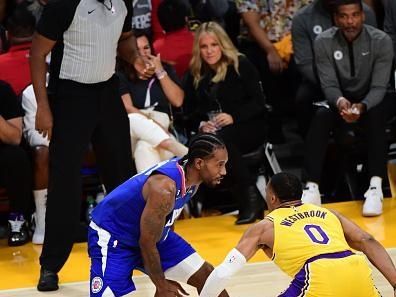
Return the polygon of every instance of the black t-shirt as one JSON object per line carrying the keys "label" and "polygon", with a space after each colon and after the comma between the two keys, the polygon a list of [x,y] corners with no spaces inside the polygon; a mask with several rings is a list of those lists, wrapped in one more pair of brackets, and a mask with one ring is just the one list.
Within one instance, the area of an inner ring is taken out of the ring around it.
{"label": "black t-shirt", "polygon": [[[121,96],[128,93],[131,95],[134,106],[139,109],[145,109],[144,103],[145,104],[147,90],[149,86],[151,79],[146,80],[137,79],[133,81],[129,80],[123,73],[117,73],[120,78],[120,94]],[[152,106],[158,102],[154,109],[154,110],[162,112],[169,114],[169,102],[162,88],[159,80],[154,76],[152,79],[155,79],[150,88],[150,106]],[[181,87],[181,83],[173,67],[169,65],[164,63],[163,65],[164,69],[168,74],[170,78],[174,82]]]}
{"label": "black t-shirt", "polygon": [[23,117],[24,113],[22,107],[10,85],[2,81],[0,81],[0,114],[5,120],[9,120],[14,118]]}

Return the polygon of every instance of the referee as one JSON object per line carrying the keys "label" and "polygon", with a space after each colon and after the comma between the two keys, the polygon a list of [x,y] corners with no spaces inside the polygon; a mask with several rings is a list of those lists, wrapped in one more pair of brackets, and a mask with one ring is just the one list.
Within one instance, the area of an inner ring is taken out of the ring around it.
{"label": "referee", "polygon": [[[102,179],[108,192],[127,179],[133,174],[128,118],[118,91],[118,80],[114,73],[117,51],[120,56],[134,65],[142,77],[154,71],[146,67],[141,58],[137,57],[136,44],[131,30],[132,0],[54,0],[48,2],[38,23],[31,49],[31,75],[37,102],[36,129],[50,139],[50,162],[45,237],[40,262],[41,266],[39,283],[37,287],[39,291],[52,291],[58,289],[58,273],[68,258],[73,245],[74,234],[79,224],[82,187],[80,172],[83,155],[90,142],[92,142]],[[46,87],[46,68],[45,57],[51,51],[50,78],[47,91]]]}

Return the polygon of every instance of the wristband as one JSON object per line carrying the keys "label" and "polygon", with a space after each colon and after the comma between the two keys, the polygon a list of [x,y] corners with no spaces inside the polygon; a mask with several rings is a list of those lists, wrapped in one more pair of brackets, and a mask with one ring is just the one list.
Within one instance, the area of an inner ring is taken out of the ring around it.
{"label": "wristband", "polygon": [[157,79],[161,80],[162,79],[167,75],[167,72],[163,69],[161,70],[155,71],[155,72]]}

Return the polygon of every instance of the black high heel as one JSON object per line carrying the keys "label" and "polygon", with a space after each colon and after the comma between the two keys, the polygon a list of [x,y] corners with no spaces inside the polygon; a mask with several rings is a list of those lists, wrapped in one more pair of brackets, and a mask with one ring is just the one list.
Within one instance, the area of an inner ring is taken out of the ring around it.
{"label": "black high heel", "polygon": [[255,185],[251,185],[246,188],[247,195],[246,200],[242,201],[242,206],[239,212],[238,218],[234,224],[238,225],[253,223],[257,220],[262,220],[264,217],[264,202],[259,194],[257,189]]}

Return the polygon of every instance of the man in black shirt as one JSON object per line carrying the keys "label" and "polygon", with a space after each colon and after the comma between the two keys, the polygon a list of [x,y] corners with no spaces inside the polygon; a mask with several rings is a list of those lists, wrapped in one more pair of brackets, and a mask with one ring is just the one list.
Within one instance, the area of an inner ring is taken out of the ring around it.
{"label": "man in black shirt", "polygon": [[11,246],[17,246],[25,244],[29,238],[25,217],[26,217],[31,197],[32,183],[31,169],[29,160],[27,155],[23,148],[19,146],[22,138],[22,123],[23,111],[12,88],[7,83],[0,81],[0,176],[0,184],[6,188],[7,194],[10,199],[9,232],[8,244]]}
{"label": "man in black shirt", "polygon": [[[114,73],[117,52],[124,59],[134,64],[141,76],[153,69],[146,69],[142,59],[137,57],[136,44],[131,29],[132,1],[116,0],[53,0],[45,6],[34,37],[31,52],[31,66],[32,80],[37,102],[36,129],[50,139],[50,161],[45,236],[43,250],[40,258],[41,270],[38,291],[50,291],[58,289],[58,272],[67,260],[73,245],[73,236],[79,223],[81,198],[81,179],[80,172],[83,153],[92,141],[102,179],[108,192],[133,175],[128,118],[118,92],[118,80]],[[51,50],[50,76],[47,93],[45,76],[46,72],[45,58]]]}

